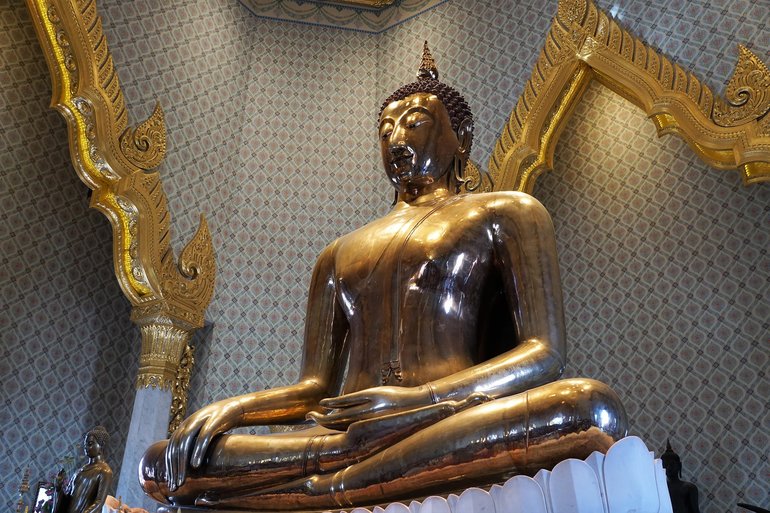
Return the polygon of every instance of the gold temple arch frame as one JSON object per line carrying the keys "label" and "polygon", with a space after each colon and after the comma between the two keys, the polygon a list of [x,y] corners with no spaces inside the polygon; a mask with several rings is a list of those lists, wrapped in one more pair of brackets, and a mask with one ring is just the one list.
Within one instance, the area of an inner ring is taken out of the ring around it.
{"label": "gold temple arch frame", "polygon": [[538,176],[553,167],[553,155],[561,133],[592,80],[596,80],[642,109],[656,126],[659,136],[672,133],[681,136],[704,162],[717,169],[739,170],[745,185],[770,180],[770,72],[765,64],[745,46],[738,45],[738,61],[722,99],[694,75],[631,34],[589,0],[561,0],[541,52],[530,77],[495,146],[488,167],[497,189],[532,192]]}
{"label": "gold temple arch frame", "polygon": [[131,320],[140,327],[142,344],[136,386],[172,390],[170,430],[185,417],[192,353],[189,343],[194,331],[203,326],[205,311],[213,295],[215,264],[211,237],[203,215],[198,230],[176,259],[170,244],[170,216],[159,173],[153,170],[162,162],[166,152],[166,134],[163,114],[159,104],[149,118],[134,128],[129,125],[125,102],[94,0],[26,0],[50,72],[53,92],[51,106],[62,114],[67,124],[72,162],[79,177],[93,191],[90,204],[109,218],[113,233],[113,257],[115,274],[123,292],[133,306]]}

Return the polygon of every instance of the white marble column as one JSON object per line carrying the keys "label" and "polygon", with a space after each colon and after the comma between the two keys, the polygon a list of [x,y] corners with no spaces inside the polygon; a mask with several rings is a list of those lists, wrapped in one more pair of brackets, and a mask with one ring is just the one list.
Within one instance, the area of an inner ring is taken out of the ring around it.
{"label": "white marble column", "polygon": [[171,390],[154,387],[144,387],[136,390],[134,405],[117,488],[116,496],[121,497],[123,502],[131,507],[140,507],[150,511],[155,511],[159,504],[146,495],[139,486],[138,473],[139,462],[147,447],[156,441],[167,438],[168,422],[168,413],[171,405],[172,395]]}

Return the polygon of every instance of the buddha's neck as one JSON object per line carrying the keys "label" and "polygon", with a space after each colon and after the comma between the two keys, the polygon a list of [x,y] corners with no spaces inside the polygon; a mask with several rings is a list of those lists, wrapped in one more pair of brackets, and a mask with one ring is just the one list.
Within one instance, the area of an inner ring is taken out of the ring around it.
{"label": "buddha's neck", "polygon": [[443,185],[429,188],[428,190],[423,189],[416,191],[403,190],[399,192],[398,199],[399,202],[403,202],[411,206],[418,206],[435,203],[437,201],[449,198],[456,194]]}

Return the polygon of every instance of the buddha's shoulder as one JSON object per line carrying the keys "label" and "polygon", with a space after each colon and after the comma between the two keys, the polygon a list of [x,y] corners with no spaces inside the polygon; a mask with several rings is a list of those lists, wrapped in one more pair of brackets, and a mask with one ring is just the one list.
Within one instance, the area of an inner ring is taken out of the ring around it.
{"label": "buddha's shoulder", "polygon": [[325,254],[331,256],[335,255],[341,247],[349,246],[351,244],[359,244],[362,239],[375,233],[382,229],[386,224],[383,218],[378,218],[352,231],[338,237],[329,243],[324,249],[321,254]]}
{"label": "buddha's shoulder", "polygon": [[327,247],[332,251],[342,246],[349,244],[358,244],[364,238],[370,237],[376,234],[384,231],[394,224],[393,219],[386,215],[370,221],[356,229],[352,231],[342,235],[330,243]]}
{"label": "buddha's shoulder", "polygon": [[79,473],[85,476],[96,475],[106,475],[112,476],[112,470],[106,462],[102,461],[84,465],[80,470]]}
{"label": "buddha's shoulder", "polygon": [[498,191],[492,192],[462,195],[456,203],[454,208],[467,209],[478,209],[487,211],[493,213],[503,214],[507,216],[528,215],[535,213],[546,212],[544,207],[537,199],[530,195],[522,192],[514,191]]}

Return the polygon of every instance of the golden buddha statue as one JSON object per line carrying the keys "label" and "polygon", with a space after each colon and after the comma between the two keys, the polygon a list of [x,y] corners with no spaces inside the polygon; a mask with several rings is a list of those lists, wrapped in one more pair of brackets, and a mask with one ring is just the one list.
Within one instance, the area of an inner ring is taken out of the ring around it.
{"label": "golden buddha statue", "polygon": [[[142,487],[155,499],[176,506],[192,505],[223,509],[304,510],[374,504],[497,482],[517,473],[532,474],[568,457],[583,458],[595,450],[604,451],[627,431],[623,404],[607,386],[591,379],[558,380],[565,366],[565,334],[561,292],[552,220],[542,205],[529,195],[516,192],[460,194],[472,138],[472,116],[466,101],[454,90],[441,82],[426,46],[417,81],[400,88],[384,102],[379,123],[380,148],[386,173],[398,194],[390,213],[332,242],[319,256],[312,276],[306,315],[301,379],[296,385],[245,394],[208,405],[186,419],[168,441],[157,442],[146,453],[140,467]],[[299,423],[313,422],[306,430],[267,435],[223,434],[235,427]]]}

